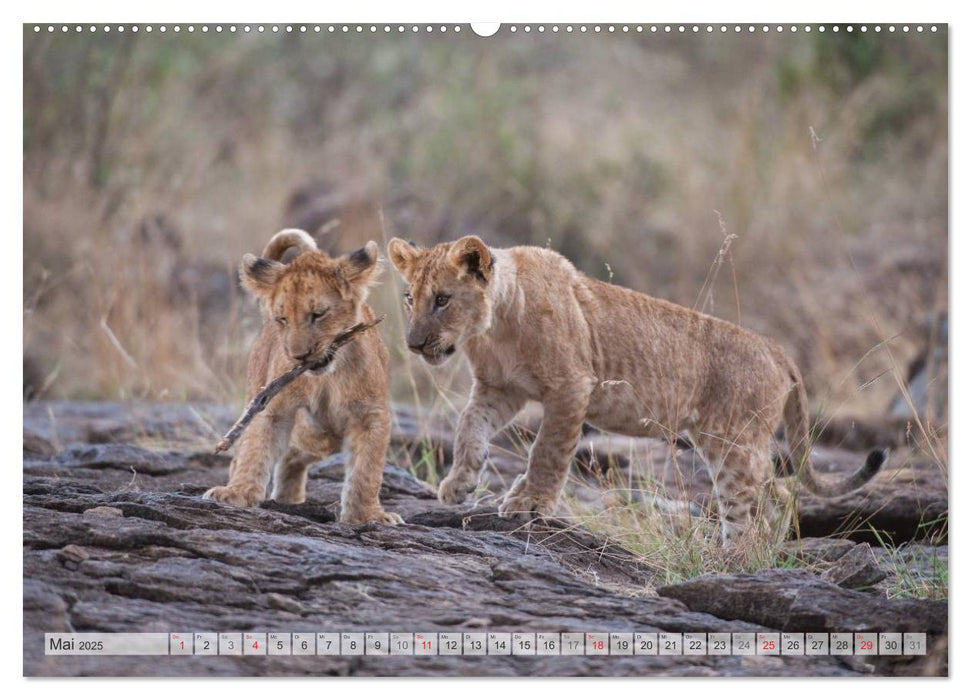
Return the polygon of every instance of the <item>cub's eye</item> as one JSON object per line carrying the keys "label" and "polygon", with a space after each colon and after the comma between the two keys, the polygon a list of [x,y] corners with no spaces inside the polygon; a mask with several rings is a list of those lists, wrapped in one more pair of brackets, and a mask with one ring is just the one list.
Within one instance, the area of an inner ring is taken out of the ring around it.
{"label": "cub's eye", "polygon": [[287,320],[286,318],[281,316],[282,317],[278,317],[274,320],[281,326],[286,326],[287,324]]}
{"label": "cub's eye", "polygon": [[403,296],[405,303],[410,307],[413,303],[413,298],[411,294],[406,292]]}
{"label": "cub's eye", "polygon": [[328,309],[324,309],[315,311],[310,314],[311,321],[316,322],[323,318],[327,314]]}
{"label": "cub's eye", "polygon": [[445,307],[449,304],[451,296],[443,294],[439,294],[435,296],[434,304],[435,302],[435,307],[440,309]]}

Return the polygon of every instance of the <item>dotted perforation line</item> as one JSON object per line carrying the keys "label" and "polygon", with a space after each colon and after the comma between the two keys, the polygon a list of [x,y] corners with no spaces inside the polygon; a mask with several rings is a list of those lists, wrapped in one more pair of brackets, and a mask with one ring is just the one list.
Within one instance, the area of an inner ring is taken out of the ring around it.
{"label": "dotted perforation line", "polygon": [[[823,32],[830,31],[836,33],[843,31],[850,33],[857,31],[864,32],[873,31],[878,33],[884,31],[892,33],[899,31],[906,33],[913,31],[922,33],[926,30],[937,33],[938,25],[771,25],[765,24],[753,25],[698,25],[694,24],[636,25],[603,25],[569,24],[567,25],[553,25],[548,28],[551,32],[582,33],[632,33],[730,33],[771,33]],[[547,31],[547,27],[543,25],[511,25],[503,28],[511,33],[536,31],[541,33]]]}
{"label": "dotted perforation line", "polygon": [[[294,24],[220,25],[85,25],[33,25],[34,33],[104,32],[159,33],[260,33],[341,33],[345,34],[436,33],[461,33],[461,25],[379,25],[355,24],[319,25]],[[854,32],[923,32],[927,30],[933,33],[938,31],[938,25],[770,25],[766,24],[754,25],[682,25],[631,25],[569,24],[565,25],[510,25],[499,28],[514,34],[518,32],[587,33],[645,33],[767,33]]]}
{"label": "dotted perforation line", "polygon": [[172,33],[311,33],[403,33],[408,32],[443,33],[450,32],[459,33],[463,31],[460,25],[310,25],[303,24],[205,25],[59,25],[33,25],[34,33],[48,32],[76,33],[101,31],[105,33],[117,32]]}

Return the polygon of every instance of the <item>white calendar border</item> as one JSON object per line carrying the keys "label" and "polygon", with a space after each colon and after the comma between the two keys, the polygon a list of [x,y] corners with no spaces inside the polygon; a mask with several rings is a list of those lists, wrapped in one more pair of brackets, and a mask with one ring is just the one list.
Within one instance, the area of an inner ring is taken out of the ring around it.
{"label": "white calendar border", "polygon": [[[161,12],[151,5],[89,0],[79,18],[78,3],[55,0],[3,8],[3,94],[10,97],[9,104],[22,104],[22,22],[96,18],[100,21],[156,22],[167,17],[181,21],[205,21],[240,16],[260,18],[316,18],[326,11],[326,20],[375,21],[497,21],[630,21],[632,14],[642,14],[651,21],[751,21],[755,19],[789,22],[823,18],[827,21],[912,21],[916,18],[959,23],[951,45],[951,124],[971,123],[971,98],[967,78],[971,70],[971,47],[966,37],[971,31],[949,1],[925,0],[919,4],[889,0],[876,4],[857,4],[834,0],[785,4],[765,0],[729,3],[708,1],[639,7],[623,0],[599,0],[583,12],[549,0],[530,4],[515,0],[497,0],[472,6],[439,0],[412,0],[405,5],[387,0],[358,0],[344,9],[334,5],[278,0],[271,5],[253,2],[216,3],[204,7],[202,3],[170,0]],[[7,108],[0,117],[3,123],[5,211],[19,212],[11,225],[23,231],[21,114]],[[502,686],[476,679],[463,684],[435,679],[394,686],[396,694],[428,700],[462,693],[462,700],[476,700],[514,689],[535,693],[536,686],[525,681],[502,681]],[[950,133],[952,180],[949,200],[951,232],[971,230],[971,202],[953,195],[971,186],[971,148],[968,136],[953,127]],[[957,366],[951,371],[951,459],[971,457],[968,398],[971,394],[967,373]],[[0,443],[10,464],[18,464],[23,404],[13,404],[18,391],[15,372],[5,373],[0,380],[8,420],[0,422]],[[9,470],[5,478],[16,481],[5,489],[4,551],[21,565],[22,500],[19,471]],[[96,692],[99,698],[132,698],[136,692],[150,700],[172,690],[168,683],[152,684],[136,679],[84,680],[86,692]],[[751,700],[755,693],[769,691],[793,692],[797,688],[790,681],[773,679],[736,679],[731,683],[718,685],[719,698]],[[576,682],[561,679],[544,681],[544,691],[554,687],[558,700],[617,690],[617,680]],[[956,356],[967,356],[971,306],[948,304],[953,319],[951,352]],[[267,693],[294,689],[272,678],[254,685],[246,679],[229,679],[235,699],[265,698]],[[3,318],[13,320],[22,314],[22,273],[3,279]],[[954,271],[971,267],[971,237],[951,236],[950,259]],[[32,700],[63,699],[71,692],[70,681],[45,684],[30,680]],[[6,591],[7,619],[22,622],[22,575],[14,591]],[[881,685],[880,696],[913,698],[919,681]],[[964,552],[968,528],[962,517],[950,521],[951,545]],[[20,655],[6,653],[0,661],[6,678],[23,677]],[[951,301],[971,295],[971,280],[960,274],[951,276]],[[951,629],[966,629],[966,605],[956,598],[951,601]],[[211,693],[216,685],[196,679],[181,682],[177,692]],[[958,555],[951,558],[952,579],[966,580],[968,557]],[[0,348],[4,367],[18,367],[20,350],[11,345]],[[651,683],[667,683],[683,692],[692,684],[706,681],[686,679],[651,679]],[[935,698],[953,697],[957,683],[934,685]],[[387,683],[368,681],[369,690],[388,691]],[[951,635],[952,659],[964,644]],[[967,491],[960,479],[949,486]],[[829,693],[834,682],[821,680]],[[22,261],[22,240],[15,244]],[[802,686],[807,692],[815,692],[815,686]],[[696,689],[712,691],[710,683]],[[11,418],[19,414],[21,426]]]}

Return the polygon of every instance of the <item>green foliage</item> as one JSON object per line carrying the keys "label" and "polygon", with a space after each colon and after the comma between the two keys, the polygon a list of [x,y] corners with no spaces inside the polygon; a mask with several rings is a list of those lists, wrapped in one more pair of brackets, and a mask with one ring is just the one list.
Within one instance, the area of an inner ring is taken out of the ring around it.
{"label": "green foliage", "polygon": [[824,33],[816,32],[812,33],[814,48],[814,64],[820,81],[838,92],[858,84],[886,66],[889,52],[887,38],[873,32],[848,32],[844,30],[838,33],[830,31]]}
{"label": "green foliage", "polygon": [[[921,542],[928,546],[929,550],[917,549],[908,543],[898,546],[882,537],[880,533],[871,528],[874,537],[882,548],[889,562],[890,568],[890,584],[887,591],[889,598],[947,599],[949,592],[949,567],[947,558],[939,555],[937,547],[946,542],[945,536],[939,529]],[[946,526],[946,520],[936,524]]]}
{"label": "green foliage", "polygon": [[873,95],[853,118],[860,124],[856,155],[863,160],[873,160],[904,135],[915,123],[939,114],[946,96],[946,38],[942,35],[926,41],[913,42],[904,37],[874,32],[846,31],[813,32],[808,52],[788,52],[778,61],[776,83],[783,99],[792,99],[803,93],[822,87],[840,99],[845,99],[858,89],[867,89]]}

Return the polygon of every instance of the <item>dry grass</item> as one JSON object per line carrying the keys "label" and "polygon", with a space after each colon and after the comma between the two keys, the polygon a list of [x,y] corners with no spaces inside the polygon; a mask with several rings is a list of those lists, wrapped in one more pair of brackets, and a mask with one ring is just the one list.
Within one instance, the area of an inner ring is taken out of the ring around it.
{"label": "dry grass", "polygon": [[[618,478],[612,470],[599,479],[608,501],[606,506],[592,505],[574,497],[565,497],[564,504],[569,520],[604,537],[608,543],[619,545],[656,572],[655,585],[666,585],[680,582],[702,574],[752,571],[779,566],[787,562],[779,540],[764,532],[751,531],[737,547],[727,548],[720,544],[718,519],[709,513],[692,513],[688,499],[664,492],[660,485],[656,490],[617,482]],[[660,506],[657,498],[667,501]],[[630,471],[638,471],[636,465]]]}
{"label": "dry grass", "polygon": [[[487,43],[460,37],[412,38],[206,37],[37,37],[25,36],[25,347],[52,396],[239,400],[245,351],[256,325],[255,308],[230,289],[214,314],[200,308],[200,300],[171,290],[174,269],[188,261],[227,272],[283,223],[283,206],[295,188],[317,180],[362,195],[363,204],[345,213],[333,238],[338,249],[397,234],[426,243],[475,231],[496,244],[551,244],[590,273],[735,320],[780,340],[794,353],[817,400],[844,412],[880,410],[898,389],[887,355],[867,351],[883,343],[905,361],[923,341],[924,319],[946,287],[946,104],[942,37],[899,37],[862,63],[853,51],[873,49],[817,37],[671,38],[650,42],[619,37],[506,37]],[[431,378],[403,352],[399,320],[382,330],[393,351],[395,395],[408,401],[438,399],[445,408],[462,399],[463,381]],[[144,222],[160,216],[182,235],[179,252],[145,241]],[[382,312],[398,310],[398,281],[390,271],[373,301]],[[389,213],[383,229],[377,212],[401,197],[419,202],[418,214],[404,219]],[[728,233],[735,238],[721,259],[732,271],[709,281],[711,259]]]}

